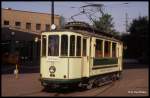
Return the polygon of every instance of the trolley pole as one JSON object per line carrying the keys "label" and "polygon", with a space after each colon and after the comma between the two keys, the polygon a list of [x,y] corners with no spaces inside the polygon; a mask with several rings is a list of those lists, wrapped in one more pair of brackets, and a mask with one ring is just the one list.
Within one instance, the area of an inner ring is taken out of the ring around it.
{"label": "trolley pole", "polygon": [[126,19],[125,23],[127,24],[125,24],[126,26],[126,32],[128,32],[128,13],[125,14],[126,18]]}

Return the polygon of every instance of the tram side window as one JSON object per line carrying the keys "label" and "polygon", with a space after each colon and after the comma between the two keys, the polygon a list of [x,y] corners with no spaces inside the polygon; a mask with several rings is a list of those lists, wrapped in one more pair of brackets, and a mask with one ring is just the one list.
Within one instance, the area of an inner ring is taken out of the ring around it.
{"label": "tram side window", "polygon": [[68,36],[66,35],[62,35],[61,38],[61,56],[67,56],[68,54]]}
{"label": "tram side window", "polygon": [[46,56],[46,36],[44,34],[42,37],[42,56]]}
{"label": "tram side window", "polygon": [[77,44],[76,51],[76,56],[81,56],[81,37],[79,36],[77,36],[77,42],[76,46]]}
{"label": "tram side window", "polygon": [[86,50],[87,52],[86,46],[87,44],[86,39],[83,39],[83,56],[86,56]]}
{"label": "tram side window", "polygon": [[97,58],[102,57],[103,53],[102,55],[103,44],[101,43],[104,41],[96,39],[95,54],[96,59]]}
{"label": "tram side window", "polygon": [[70,37],[70,56],[75,56],[75,37],[76,36],[72,35]]}
{"label": "tram side window", "polygon": [[59,36],[57,35],[49,35],[48,48],[48,56],[59,56]]}
{"label": "tram side window", "polygon": [[105,45],[103,46],[105,46],[104,51],[104,56],[106,57],[110,57],[110,42],[109,41],[105,41]]}
{"label": "tram side window", "polygon": [[116,43],[112,43],[112,57],[116,57]]}

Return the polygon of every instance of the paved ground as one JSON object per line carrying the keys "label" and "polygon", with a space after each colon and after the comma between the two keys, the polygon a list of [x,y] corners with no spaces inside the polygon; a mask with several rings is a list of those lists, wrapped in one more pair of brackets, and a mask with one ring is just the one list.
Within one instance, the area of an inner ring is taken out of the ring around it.
{"label": "paved ground", "polygon": [[91,89],[92,90],[87,90],[70,88],[54,89],[44,90],[39,81],[38,82],[39,74],[40,73],[29,73],[21,74],[19,75],[19,79],[15,79],[15,76],[11,74],[3,74],[1,78],[2,79],[1,88],[1,92],[2,96],[147,96],[149,95],[148,74],[148,68],[130,68],[128,69],[124,69],[123,74],[123,78],[120,80],[104,86]]}

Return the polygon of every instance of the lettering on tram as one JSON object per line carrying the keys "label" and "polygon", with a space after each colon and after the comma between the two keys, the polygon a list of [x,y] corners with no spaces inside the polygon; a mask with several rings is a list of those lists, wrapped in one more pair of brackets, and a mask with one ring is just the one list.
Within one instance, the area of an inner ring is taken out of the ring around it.
{"label": "lettering on tram", "polygon": [[70,86],[73,84],[79,87],[82,87],[87,89],[91,89],[94,85],[99,86],[115,79],[120,79],[122,72],[122,51],[123,43],[117,38],[113,37],[113,36],[89,27],[89,25],[86,27],[85,23],[81,22],[69,22],[63,29],[59,29],[46,32],[42,32],[41,37],[41,45],[40,74],[40,78],[41,84],[45,87],[49,87],[49,88],[54,85],[54,84],[60,86],[58,87],[65,86]]}

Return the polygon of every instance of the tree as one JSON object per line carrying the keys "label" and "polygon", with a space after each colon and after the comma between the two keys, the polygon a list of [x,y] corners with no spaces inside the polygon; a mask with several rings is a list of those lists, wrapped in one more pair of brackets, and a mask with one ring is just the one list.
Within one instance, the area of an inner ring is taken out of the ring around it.
{"label": "tree", "polygon": [[127,53],[129,53],[129,56],[133,58],[140,59],[142,59],[143,62],[147,62],[148,60],[148,38],[149,40],[148,36],[149,38],[148,31],[148,18],[144,16],[145,17],[139,17],[138,19],[134,19],[130,25],[129,30],[127,30],[131,33],[129,35],[123,38],[124,42],[127,46],[128,48]]}
{"label": "tree", "polygon": [[131,24],[129,28],[129,33],[130,31],[131,35],[139,37],[142,36],[146,37],[147,35],[148,37],[148,17],[146,16],[142,17],[137,18],[139,19],[134,19]]}
{"label": "tree", "polygon": [[99,20],[96,20],[96,18],[93,22],[93,26],[103,32],[109,33],[114,31],[113,27],[114,29],[114,23],[112,21],[113,19],[110,14],[105,14],[103,15],[100,17],[99,16]]}

